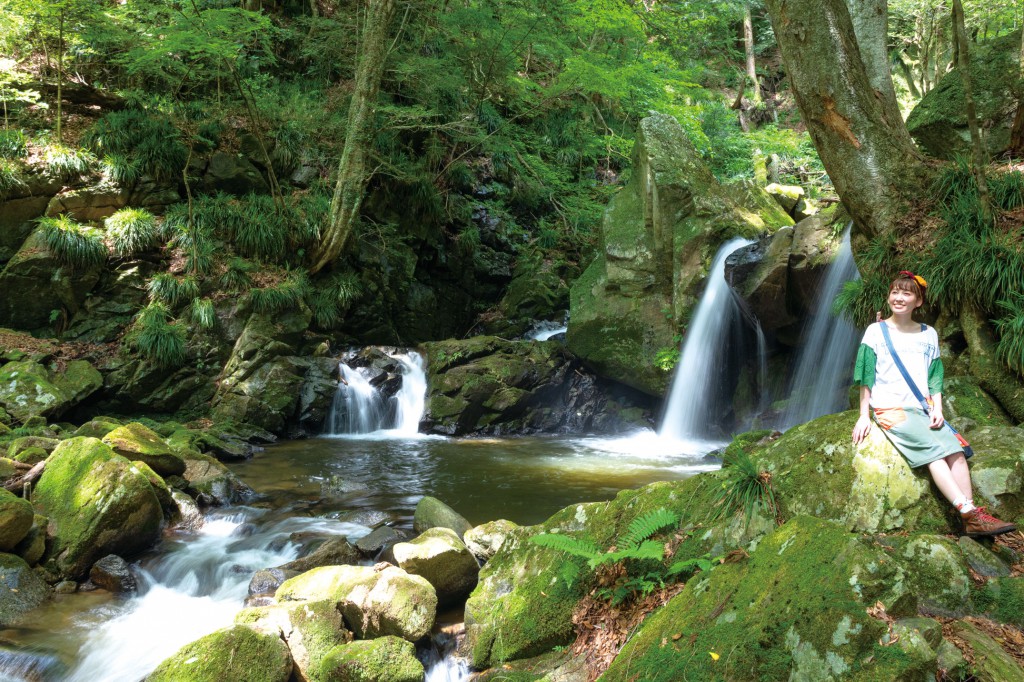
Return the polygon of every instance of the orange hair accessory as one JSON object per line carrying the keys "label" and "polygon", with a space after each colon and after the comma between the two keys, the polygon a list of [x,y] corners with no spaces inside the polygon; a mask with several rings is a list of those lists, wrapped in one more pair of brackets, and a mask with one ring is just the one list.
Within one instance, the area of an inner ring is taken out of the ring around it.
{"label": "orange hair accessory", "polygon": [[915,280],[919,286],[923,289],[927,289],[927,284],[926,280],[922,277],[911,272],[912,271],[903,270],[905,271],[900,271],[899,275],[908,278]]}

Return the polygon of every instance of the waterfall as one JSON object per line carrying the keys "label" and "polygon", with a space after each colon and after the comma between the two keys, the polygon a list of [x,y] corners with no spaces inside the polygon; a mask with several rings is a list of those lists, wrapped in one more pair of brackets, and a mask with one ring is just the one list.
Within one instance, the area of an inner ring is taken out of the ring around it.
{"label": "waterfall", "polygon": [[725,262],[729,254],[752,242],[737,237],[722,245],[715,257],[706,280],[706,288],[691,319],[681,350],[681,354],[676,367],[659,435],[673,440],[708,440],[722,435],[716,427],[722,424],[721,414],[727,411],[731,396],[724,395],[721,389],[727,384],[731,356],[735,354],[736,335],[743,313],[737,297],[724,278]]}
{"label": "waterfall", "polygon": [[401,386],[394,395],[386,398],[367,374],[359,368],[353,368],[343,362],[339,364],[341,379],[337,388],[329,416],[325,423],[327,436],[386,433],[402,437],[416,436],[425,409],[426,383],[423,358],[419,353],[411,351],[407,353],[388,355],[398,364],[401,375]]}
{"label": "waterfall", "polygon": [[809,421],[817,417],[842,410],[846,404],[852,364],[860,334],[849,321],[832,313],[832,304],[844,283],[860,278],[853,259],[850,244],[850,224],[842,237],[841,245],[832,263],[827,267],[824,278],[815,300],[813,315],[805,328],[805,334],[791,383],[790,397],[781,423],[786,428]]}

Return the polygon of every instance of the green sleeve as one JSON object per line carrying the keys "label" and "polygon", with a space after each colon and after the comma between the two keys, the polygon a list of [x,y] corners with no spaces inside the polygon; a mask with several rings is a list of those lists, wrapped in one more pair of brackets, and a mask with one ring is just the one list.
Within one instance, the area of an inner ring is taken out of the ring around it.
{"label": "green sleeve", "polygon": [[858,350],[854,372],[854,384],[858,384],[870,388],[874,387],[875,379],[876,356],[874,350],[868,345],[862,343]]}
{"label": "green sleeve", "polygon": [[942,394],[944,381],[944,367],[941,358],[935,358],[930,365],[928,375],[928,387],[929,395]]}

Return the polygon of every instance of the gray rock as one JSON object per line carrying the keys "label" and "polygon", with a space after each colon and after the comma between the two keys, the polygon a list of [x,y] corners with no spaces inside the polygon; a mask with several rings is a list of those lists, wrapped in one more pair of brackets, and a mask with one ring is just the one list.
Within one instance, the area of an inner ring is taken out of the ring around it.
{"label": "gray rock", "polygon": [[364,556],[370,557],[374,557],[384,549],[407,538],[405,533],[388,526],[380,526],[365,536],[356,541],[355,546]]}
{"label": "gray rock", "polygon": [[476,559],[454,531],[447,528],[430,528],[413,540],[393,545],[392,552],[399,567],[411,574],[423,576],[434,588],[440,605],[452,604],[468,596],[478,582],[479,566]]}
{"label": "gray rock", "polygon": [[1010,575],[1011,569],[999,556],[987,549],[976,540],[964,536],[959,538],[958,543],[965,558],[975,572],[986,578],[1005,577]]}
{"label": "gray rock", "polygon": [[334,537],[328,539],[309,554],[282,565],[278,568],[298,573],[322,566],[333,565],[356,564],[361,558],[359,551],[344,537]]}
{"label": "gray rock", "polygon": [[479,561],[485,562],[493,556],[501,548],[509,533],[520,526],[511,521],[501,519],[479,525],[465,532],[464,539],[467,547]]}
{"label": "gray rock", "polygon": [[110,592],[118,594],[135,592],[137,588],[137,582],[129,564],[121,557],[111,554],[95,562],[89,572],[89,579],[96,585]]}
{"label": "gray rock", "polygon": [[419,534],[429,529],[438,527],[452,529],[461,540],[465,533],[473,526],[463,517],[438,499],[430,496],[424,496],[417,504],[414,515],[414,530]]}
{"label": "gray rock", "polygon": [[215,152],[211,158],[203,179],[203,186],[206,191],[211,193],[221,191],[238,196],[242,196],[250,193],[266,193],[269,189],[265,179],[253,163],[243,156],[230,154],[223,152]]}
{"label": "gray rock", "polygon": [[50,597],[50,590],[46,584],[28,565],[22,558],[9,554],[0,554],[0,627],[9,627],[15,624],[28,612],[45,602]]}
{"label": "gray rock", "polygon": [[277,568],[272,568],[260,569],[253,574],[248,587],[248,594],[250,597],[272,595],[285,580],[298,574],[298,572],[284,570],[282,566]]}

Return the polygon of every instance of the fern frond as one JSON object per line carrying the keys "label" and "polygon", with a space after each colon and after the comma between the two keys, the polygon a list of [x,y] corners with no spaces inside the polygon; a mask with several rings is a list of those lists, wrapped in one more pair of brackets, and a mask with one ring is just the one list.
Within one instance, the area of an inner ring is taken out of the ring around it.
{"label": "fern frond", "polygon": [[661,530],[678,523],[679,519],[678,515],[664,508],[658,509],[648,512],[636,518],[631,522],[623,539],[623,547],[635,547],[643,541],[648,539]]}
{"label": "fern frond", "polygon": [[601,556],[598,547],[591,541],[562,534],[554,533],[545,533],[529,537],[529,542],[537,545],[562,551],[574,556],[592,560]]}

